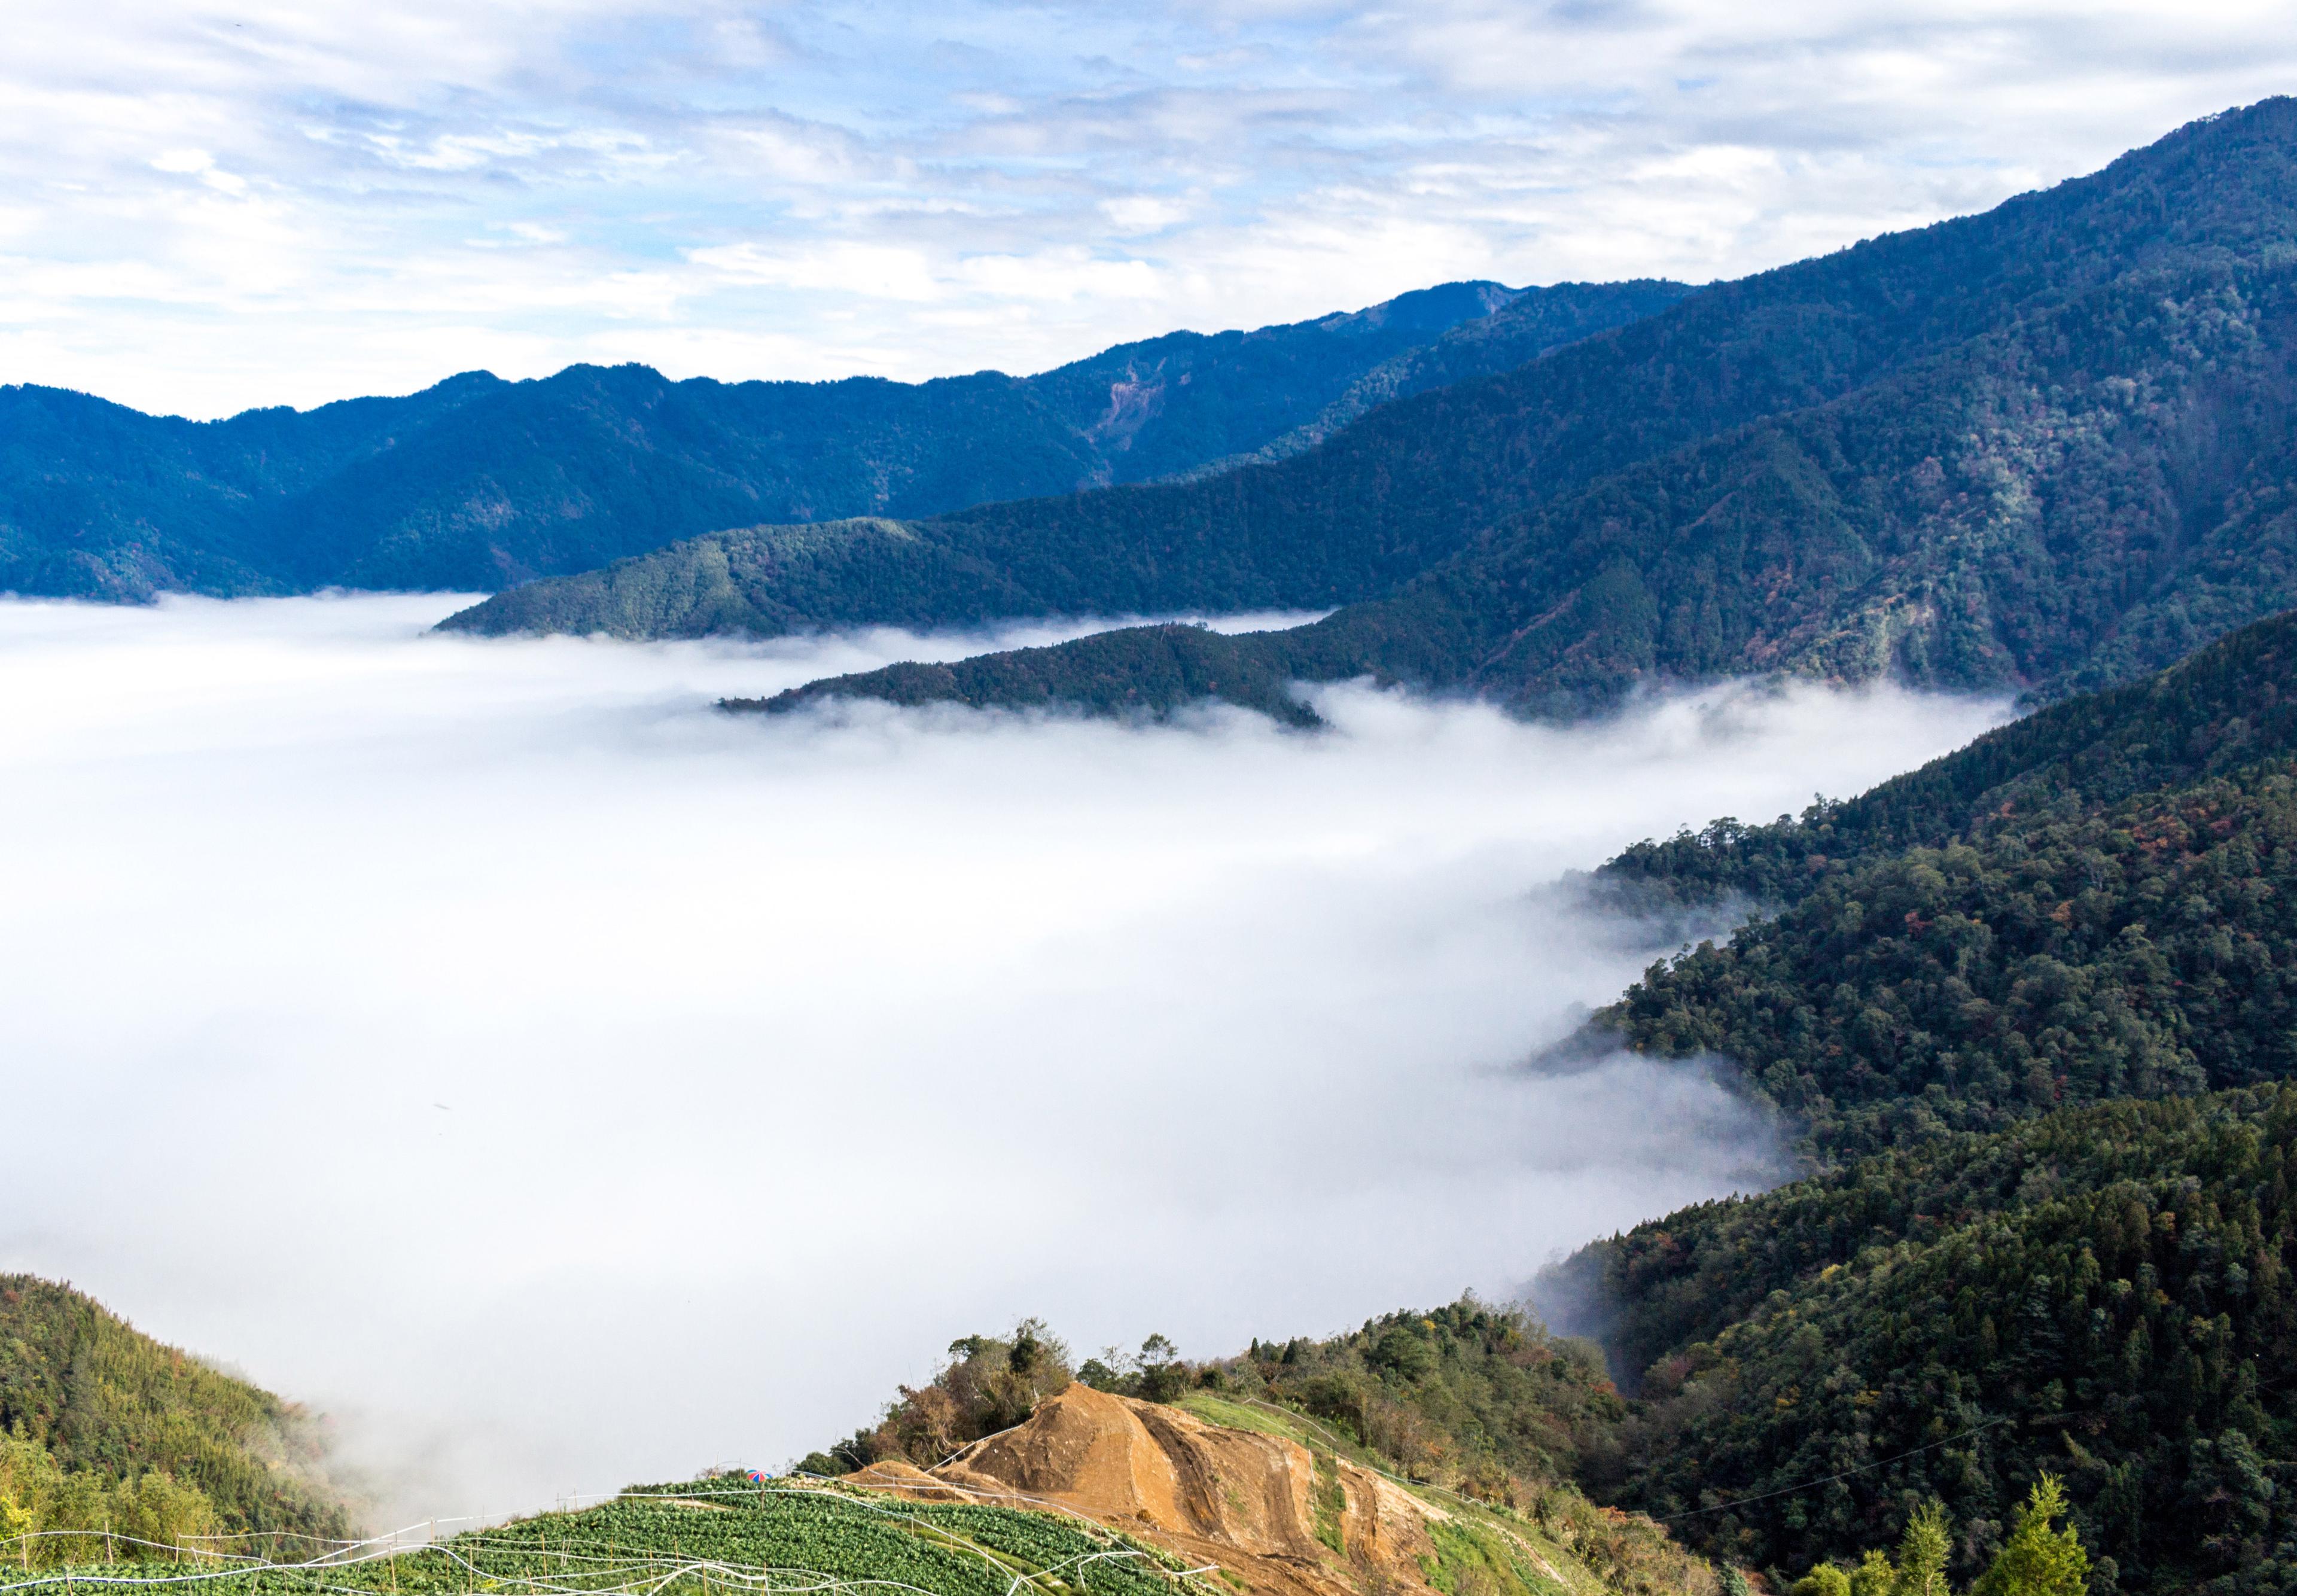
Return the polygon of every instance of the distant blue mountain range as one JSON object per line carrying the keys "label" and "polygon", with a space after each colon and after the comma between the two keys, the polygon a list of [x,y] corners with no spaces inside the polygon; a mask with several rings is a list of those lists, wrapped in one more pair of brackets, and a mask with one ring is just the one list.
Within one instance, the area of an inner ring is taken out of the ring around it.
{"label": "distant blue mountain range", "polygon": [[77,392],[29,386],[0,388],[0,591],[136,601],[166,590],[233,596],[302,592],[325,587],[482,590],[593,567],[718,528],[866,516],[924,517],[980,504],[1184,474],[1235,457],[1276,457],[1305,447],[1381,401],[1486,369],[1662,307],[1688,291],[1669,284],[1521,290],[1468,281],[1412,292],[1364,310],[1247,333],[1172,333],[1024,379],[989,372],[911,384],[864,377],[819,383],[672,382],[646,366],[574,366],[544,380],[513,383],[471,372],[407,398],[352,399],[306,412],[268,408],[208,424],[148,415]]}

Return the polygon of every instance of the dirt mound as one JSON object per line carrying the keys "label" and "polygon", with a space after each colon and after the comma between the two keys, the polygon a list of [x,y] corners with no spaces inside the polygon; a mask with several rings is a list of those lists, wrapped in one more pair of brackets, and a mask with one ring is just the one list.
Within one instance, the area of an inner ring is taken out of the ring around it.
{"label": "dirt mound", "polygon": [[963,1498],[995,1505],[1074,1510],[1196,1560],[1217,1564],[1256,1591],[1280,1596],[1357,1596],[1363,1592],[1430,1592],[1425,1569],[1437,1551],[1428,1526],[1449,1516],[1373,1472],[1278,1436],[1210,1425],[1180,1410],[1105,1394],[1079,1384],[1042,1403],[1027,1423],[972,1444],[929,1472],[904,1463],[879,1463],[846,1480],[926,1499]]}

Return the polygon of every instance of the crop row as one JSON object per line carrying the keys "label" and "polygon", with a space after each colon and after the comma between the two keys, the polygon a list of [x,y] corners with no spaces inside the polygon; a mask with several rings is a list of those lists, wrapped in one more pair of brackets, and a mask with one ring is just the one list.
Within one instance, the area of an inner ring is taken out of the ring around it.
{"label": "crop row", "polygon": [[814,1488],[738,1488],[723,1480],[634,1491],[589,1510],[524,1519],[384,1556],[348,1554],[323,1564],[232,1568],[209,1562],[27,1571],[12,1581],[0,1570],[0,1595],[45,1596],[49,1586],[170,1588],[186,1596],[762,1596],[841,1592],[850,1596],[1182,1596],[1173,1559],[1098,1526],[1035,1512],[966,1504],[922,1504]]}

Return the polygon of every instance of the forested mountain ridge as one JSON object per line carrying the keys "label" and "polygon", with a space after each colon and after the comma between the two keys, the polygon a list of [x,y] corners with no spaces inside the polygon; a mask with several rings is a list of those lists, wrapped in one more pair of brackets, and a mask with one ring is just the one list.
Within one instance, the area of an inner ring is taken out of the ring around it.
{"label": "forested mountain ridge", "polygon": [[[698,636],[719,630],[769,635],[830,624],[946,624],[1025,613],[1102,613],[1293,603],[1336,603],[1383,591],[1456,543],[1459,517],[1443,507],[1469,487],[1445,484],[1445,459],[1477,457],[1447,441],[1431,457],[1429,440],[1410,427],[1391,438],[1388,412],[1432,403],[1479,378],[1662,310],[1689,292],[1677,284],[1640,281],[1530,290],[1494,312],[1372,371],[1306,424],[1263,451],[1277,459],[1182,484],[1139,484],[977,507],[924,521],[891,515],[853,546],[795,536],[788,526],[742,524],[586,573],[516,588],[452,619],[449,628],[487,633],[563,630],[634,637]],[[1338,448],[1371,478],[1337,496],[1341,536],[1314,528],[1322,498],[1294,504],[1297,483],[1321,481],[1324,468],[1309,463]],[[1303,454],[1285,455],[1336,427],[1335,435]],[[1402,469],[1410,482],[1383,488],[1382,479]],[[1371,504],[1347,502],[1369,490]]]}
{"label": "forested mountain ridge", "polygon": [[1816,1158],[1855,1156],[1948,1129],[1988,1130],[2063,1102],[2162,1096],[2297,1077],[2297,614],[2249,627],[2148,681],[2056,705],[1859,797],[1753,829],[1729,823],[1627,851],[1596,875],[1596,895],[1638,909],[1737,896],[1783,908],[1651,968],[1566,1049],[1621,1046],[1667,1057],[1718,1053],[1740,1065],[1747,1089],[1794,1115]]}
{"label": "forested mountain ridge", "polygon": [[1852,799],[1818,802],[1801,814],[1752,827],[1725,817],[1698,831],[1633,845],[1598,868],[1590,884],[1599,902],[1634,912],[1708,904],[1733,898],[1771,909],[1790,904],[1859,861],[1913,847],[1939,847],[1981,823],[2067,800],[2094,807],[2297,751],[2297,614],[2284,614],[2244,628],[2145,680],[2050,704]]}
{"label": "forested mountain ridge", "polygon": [[1379,406],[1430,390],[1516,368],[1558,347],[1664,309],[1692,291],[1689,285],[1661,280],[1636,280],[1527,295],[1485,317],[1462,322],[1433,341],[1411,348],[1369,370],[1313,419],[1255,450],[1228,456],[1174,474],[1169,480],[1201,479],[1246,465],[1272,463],[1313,448]]}
{"label": "forested mountain ridge", "polygon": [[1990,1129],[2062,1103],[2176,1094],[2297,1076],[2297,763],[2285,755],[2235,775],[2140,796],[2096,811],[2069,803],[2002,819],[1943,846],[1880,857],[1832,879],[1782,913],[1655,967],[1596,1021],[1599,1030],[1635,1050],[1671,1057],[1720,1053],[1743,1068],[1750,1088],[1795,1115],[1818,1156],[1857,1155],[1947,1129]]}
{"label": "forested mountain ridge", "polygon": [[1701,1549],[1787,1572],[1889,1542],[1932,1498],[1961,1529],[1952,1559],[1964,1575],[1983,1565],[2012,1506],[2046,1469],[2063,1477],[2097,1592],[2282,1592],[2297,1575],[2297,1518],[2275,1476],[2297,1452],[2297,1409],[2285,1372],[2297,1360],[2297,615],[2243,629],[2150,680],[2059,703],[1863,796],[1758,828],[1727,824],[1628,851],[1597,879],[1632,908],[1759,896],[1783,909],[1654,967],[1568,1049],[1725,1059],[1739,1089],[1781,1109],[1815,1174],[1763,1196],[1697,1205],[1592,1246],[1545,1277],[1540,1295],[1572,1328],[1600,1336],[1634,1396],[1618,1426],[1580,1446],[1582,1481],[1599,1497],[1651,1512]]}
{"label": "forested mountain ridge", "polygon": [[[1032,378],[985,373],[915,384],[858,378],[832,383],[671,382],[642,366],[576,366],[539,382],[506,383],[473,372],[405,399],[358,399],[303,413],[274,408],[203,424],[146,415],[85,395],[34,387],[0,388],[0,590],[123,600],[177,589],[225,595],[300,591],[331,584],[374,588],[490,588],[545,572],[578,571],[729,524],[931,514],[979,502],[1167,475],[1245,450],[1284,448],[1283,437],[1362,399],[1361,385],[1442,381],[1448,360],[1499,359],[1664,306],[1684,291],[1675,284],[1634,284],[1523,291],[1465,282],[1406,294],[1371,309],[1248,333],[1179,333],[1118,348]],[[1421,366],[1402,358],[1497,311],[1504,324]]]}
{"label": "forested mountain ridge", "polygon": [[[1305,457],[1189,487],[1098,494],[1051,506],[992,506],[916,529],[1033,590],[1050,528],[1097,528],[1095,579],[1134,612],[1163,607],[1336,603],[1383,580],[1394,590],[1305,628],[1195,646],[1201,676],[1249,684],[1358,677],[1478,692],[1535,711],[1596,708],[1641,683],[1775,671],[2062,693],[2139,675],[2243,622],[2297,603],[2297,102],[2278,99],[2192,125],[2095,173],[1996,209],[1697,293],[1659,315],[1557,351],[1516,373],[1440,390],[1380,409]],[[1151,682],[1127,695],[1089,686],[1113,669],[1112,645],[1083,643],[1020,672],[1032,696],[1173,707]],[[929,696],[999,703],[1013,673],[951,666]],[[819,685],[816,693],[919,692],[916,680],[862,677]],[[1143,636],[1123,646],[1145,668],[1166,660],[1168,640]]]}
{"label": "forested mountain ridge", "polygon": [[[350,1516],[317,1473],[321,1458],[311,1420],[290,1403],[142,1335],[95,1302],[67,1287],[26,1275],[0,1276],[0,1535],[33,1530],[104,1529],[167,1543],[187,1534],[259,1531],[339,1537],[350,1532]],[[92,1544],[44,1543],[43,1556],[91,1560]]]}

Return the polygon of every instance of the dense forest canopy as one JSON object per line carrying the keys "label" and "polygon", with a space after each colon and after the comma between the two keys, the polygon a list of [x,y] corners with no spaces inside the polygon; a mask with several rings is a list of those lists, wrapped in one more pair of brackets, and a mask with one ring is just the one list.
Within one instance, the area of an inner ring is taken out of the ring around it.
{"label": "dense forest canopy", "polygon": [[2279,1592],[2297,1575],[2297,1535],[2275,1475],[2297,1442],[2289,1371],[2297,1360],[2297,1296],[2289,1267],[2297,1242],[2297,1089],[2277,1085],[2195,1098],[2064,1109],[2005,1131],[1929,1138],[1763,1196],[1687,1209],[1585,1251],[1567,1267],[1610,1316],[1605,1333],[1624,1361],[1642,1362],[1638,1406],[1593,1475],[1598,1493],[1646,1510],[1711,1551],[1786,1569],[1889,1541],[1922,1501],[1942,1499],[1964,1529],[1955,1564],[1965,1578],[1991,1555],[2013,1506],[2045,1469],[2064,1477],[2082,1541],[2101,1559],[2094,1590]]}
{"label": "dense forest canopy", "polygon": [[1650,969],[1570,1049],[1620,1045],[1671,1057],[1718,1052],[1742,1068],[1749,1088],[1796,1116],[1817,1156],[1870,1151],[1939,1128],[1982,1129],[2057,1103],[2236,1085],[2292,1074],[2282,988],[2297,951],[2297,925],[2286,911],[2290,786],[2297,735],[2290,693],[2297,666],[2297,615],[2247,628],[2148,680],[2057,704],[1856,798],[1754,828],[1731,821],[1628,850],[1594,876],[1595,900],[1641,910],[1735,898],[1779,909],[1719,945],[1708,942]]}
{"label": "dense forest canopy", "polygon": [[1631,1049],[1675,1057],[1717,1052],[1739,1063],[1752,1089],[1794,1115],[1820,1154],[1869,1152],[1941,1128],[1983,1129],[2062,1103],[2169,1095],[2297,1075],[2297,920],[2287,909],[2297,883],[2297,762],[2285,758],[2087,814],[2066,803],[2005,817],[1950,844],[1879,858],[1830,880],[1782,914],[1654,968],[1597,1023]]}
{"label": "dense forest canopy", "polygon": [[2297,1576],[2297,1523],[2284,1496],[2297,1437],[2289,1369],[2296,1366],[2297,1014],[2296,724],[2286,707],[2296,616],[2252,626],[2150,679],[2057,704],[1864,795],[1757,828],[1730,823],[1630,851],[1597,875],[1597,895],[1641,911],[1736,896],[1777,910],[1656,966],[1573,1045],[1725,1058],[1739,1089],[1779,1108],[1815,1173],[1763,1196],[1697,1205],[1591,1246],[1545,1277],[1542,1297],[1568,1324],[1600,1337],[1633,1395],[1623,1420],[1584,1451],[1579,1477],[1599,1498],[1641,1508],[1709,1551],[1789,1574],[1890,1543],[1934,1502],[1953,1526],[1952,1575],[1975,1579],[2002,1543],[2013,1505],[2046,1471],[2060,1476],[2095,1592],[2284,1592]]}
{"label": "dense forest canopy", "polygon": [[2281,615],[2246,628],[2155,675],[2118,689],[2078,696],[2053,704],[1852,799],[1818,803],[1801,815],[1753,827],[1726,817],[1699,831],[1634,845],[1601,867],[1590,884],[1597,901],[1632,912],[1708,905],[1733,899],[1774,906],[1791,902],[1860,861],[1913,846],[1939,847],[1980,822],[2069,800],[2093,806],[2297,751],[2297,616]]}

